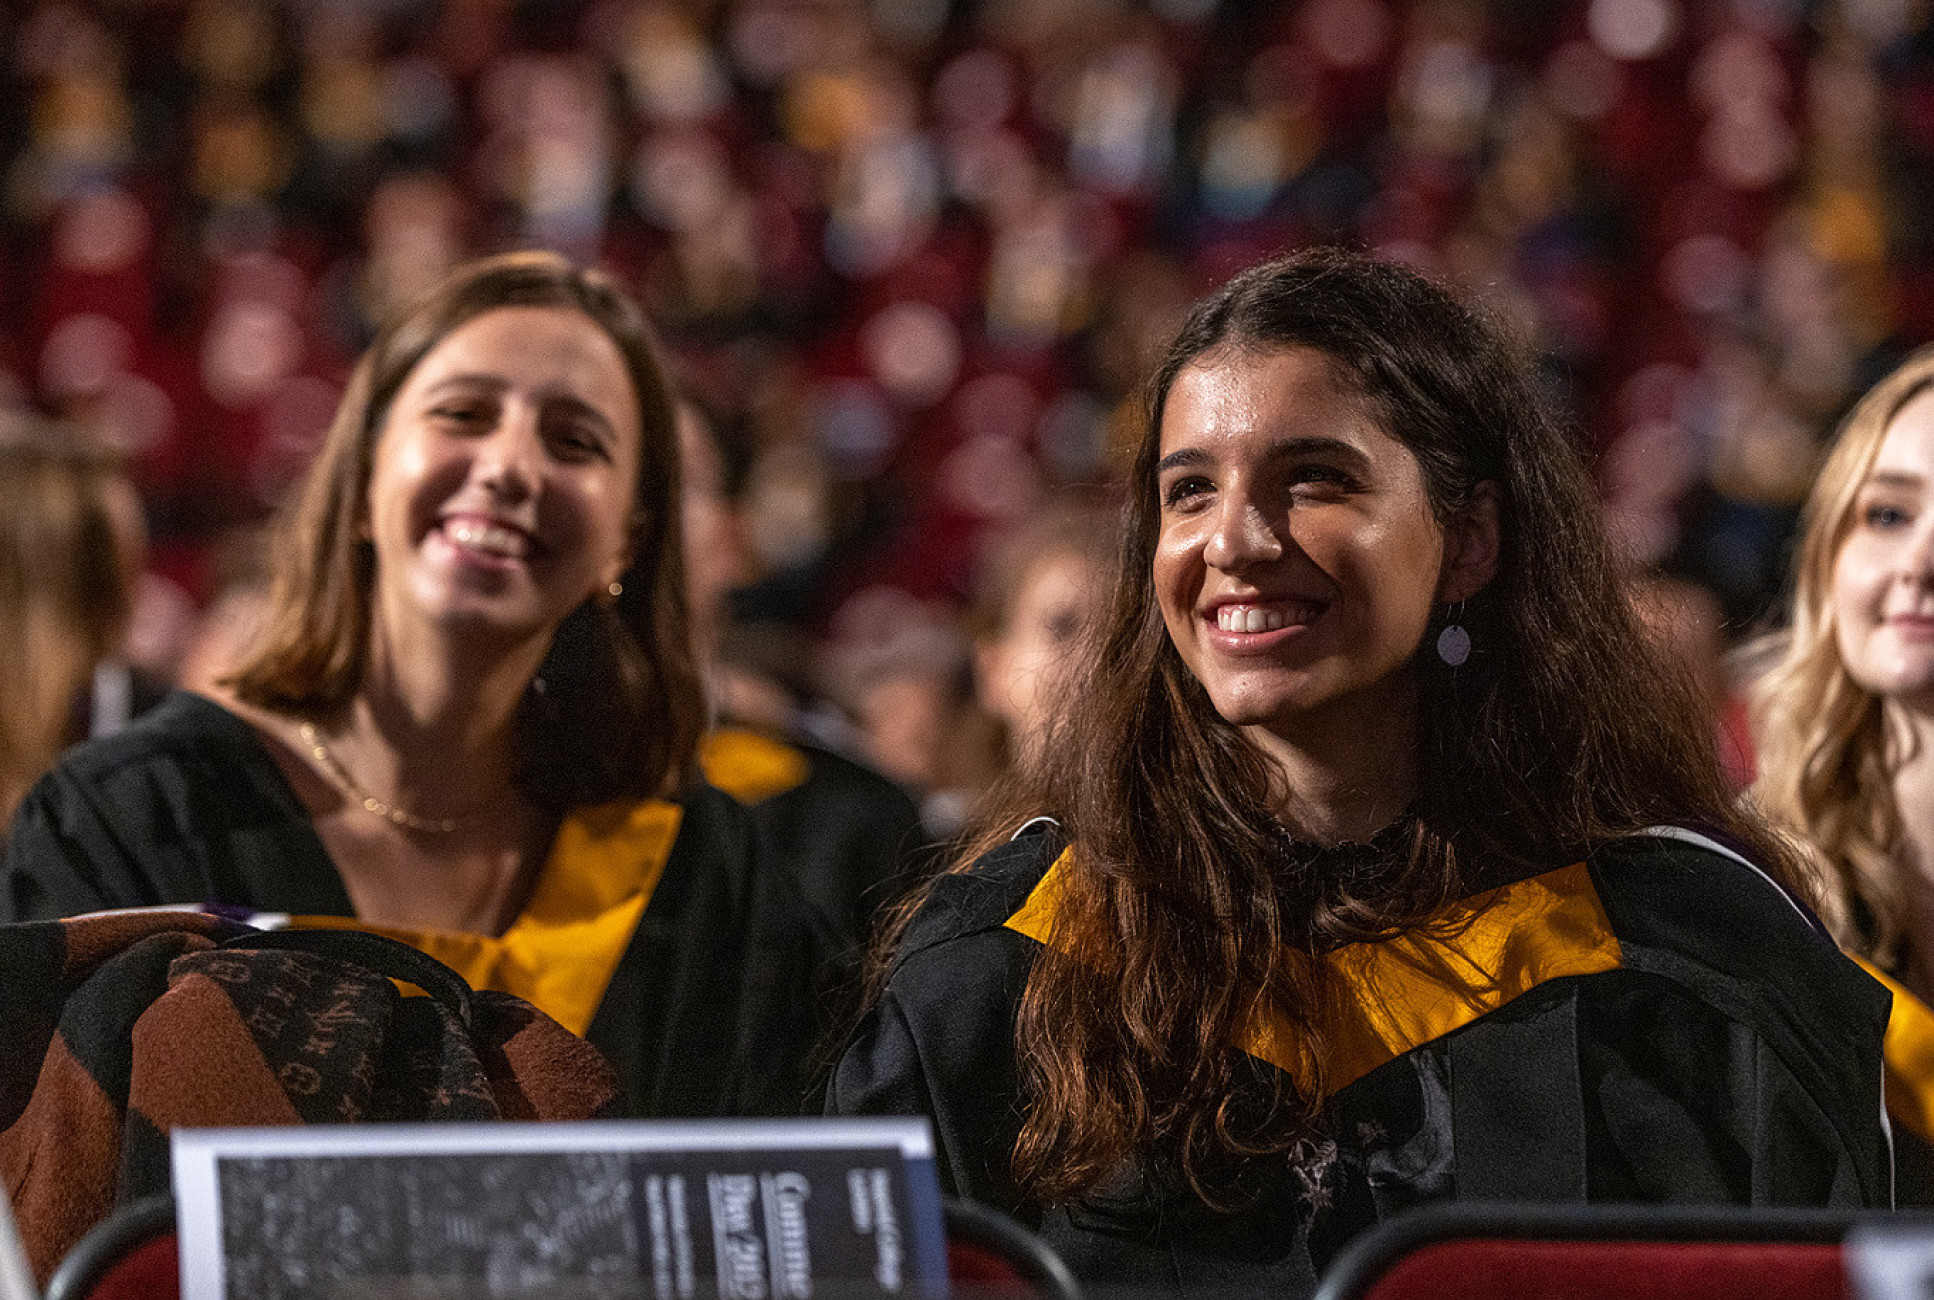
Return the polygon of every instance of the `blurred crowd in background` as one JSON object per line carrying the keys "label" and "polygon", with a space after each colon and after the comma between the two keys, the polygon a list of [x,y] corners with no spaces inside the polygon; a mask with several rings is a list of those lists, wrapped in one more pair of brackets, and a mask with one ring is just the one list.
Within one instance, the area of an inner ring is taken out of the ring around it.
{"label": "blurred crowd in background", "polygon": [[348,365],[386,311],[471,254],[537,244],[616,270],[652,310],[718,451],[715,579],[732,593],[720,650],[740,713],[843,745],[940,803],[984,782],[1003,745],[995,634],[1032,598],[1048,655],[1094,585],[1073,578],[1024,600],[1018,557],[1093,556],[1143,373],[1186,303],[1235,268],[1309,241],[1366,247],[1447,276],[1507,315],[1536,350],[1549,398],[1596,460],[1607,513],[1664,625],[1707,664],[1775,607],[1795,515],[1836,415],[1934,326],[1934,20],[1917,0],[312,0],[14,0],[0,15],[0,400],[58,418],[121,452],[144,504],[148,544],[128,654],[156,676],[182,674],[206,610],[253,577],[259,526],[320,439]]}

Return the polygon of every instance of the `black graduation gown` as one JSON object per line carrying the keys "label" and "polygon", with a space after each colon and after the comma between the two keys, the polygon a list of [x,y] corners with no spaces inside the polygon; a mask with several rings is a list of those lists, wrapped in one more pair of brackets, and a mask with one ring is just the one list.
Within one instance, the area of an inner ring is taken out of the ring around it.
{"label": "black graduation gown", "polygon": [[1385,962],[1397,945],[1354,945],[1366,982],[1349,987],[1391,992],[1378,971],[1404,965],[1410,1040],[1337,1037],[1358,1059],[1329,1105],[1325,1127],[1244,1211],[1222,1215],[1156,1191],[1129,1169],[1075,1205],[1033,1205],[1017,1191],[1008,1168],[1023,1106],[1014,1053],[1015,1009],[1039,945],[1041,884],[1060,851],[1056,833],[1037,829],[937,884],[904,938],[882,996],[837,1066],[828,1101],[835,1114],[920,1113],[933,1119],[945,1190],[1010,1210],[1034,1225],[1094,1287],[1284,1297],[1309,1294],[1325,1264],[1354,1234],[1412,1204],[1447,1198],[1867,1206],[1888,1205],[1892,1165],[1881,1114],[1881,1036],[1889,1008],[1886,992],[1841,956],[1776,887],[1750,868],[1695,844],[1646,837],[1612,843],[1584,863],[1510,889],[1558,903],[1518,924],[1506,907],[1498,952],[1465,964],[1451,938],[1414,963]]}
{"label": "black graduation gown", "polygon": [[[620,934],[617,959],[584,1034],[609,1057],[622,1079],[624,1112],[636,1116],[782,1115],[816,1107],[813,1076],[822,1023],[820,988],[839,946],[839,929],[809,903],[739,803],[702,783],[678,801],[674,838],[627,942]],[[211,701],[182,691],[120,733],[73,749],[28,795],[15,816],[0,865],[0,921],[43,919],[104,909],[182,903],[325,918],[354,916],[343,882],[297,796],[247,722]]]}
{"label": "black graduation gown", "polygon": [[878,772],[824,748],[795,738],[781,738],[745,727],[727,725],[709,733],[700,751],[706,780],[744,804],[820,912],[842,926],[843,936],[856,952],[864,948],[877,916],[916,882],[928,846],[920,828],[918,805],[902,788]]}

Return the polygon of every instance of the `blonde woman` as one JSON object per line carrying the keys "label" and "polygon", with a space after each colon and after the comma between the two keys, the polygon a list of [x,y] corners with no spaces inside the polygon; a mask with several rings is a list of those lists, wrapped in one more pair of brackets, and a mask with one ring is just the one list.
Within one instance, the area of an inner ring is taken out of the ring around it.
{"label": "blonde woman", "polygon": [[[1820,870],[1825,917],[1841,943],[1893,988],[1896,1000],[1887,1038],[1889,1102],[1899,1133],[1934,1139],[1934,1016],[1923,1003],[1934,997],[1934,348],[1917,353],[1865,395],[1848,416],[1805,508],[1789,628],[1755,652],[1771,660],[1751,690],[1759,773],[1753,791],[1763,810],[1802,840]],[[1903,1143],[1901,1199],[1934,1201],[1934,1163],[1923,1163],[1928,1149],[1910,1137]]]}

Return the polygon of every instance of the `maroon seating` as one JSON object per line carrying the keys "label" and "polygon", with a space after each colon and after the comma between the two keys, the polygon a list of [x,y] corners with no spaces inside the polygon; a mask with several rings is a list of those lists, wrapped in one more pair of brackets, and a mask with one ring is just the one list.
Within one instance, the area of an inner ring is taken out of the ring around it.
{"label": "maroon seating", "polygon": [[161,1192],[121,1205],[83,1236],[60,1262],[46,1287],[46,1300],[179,1300],[180,1290],[173,1196]]}
{"label": "maroon seating", "polygon": [[[173,1199],[165,1194],[144,1198],[118,1208],[77,1243],[51,1277],[44,1300],[180,1300],[180,1286]],[[1080,1300],[1081,1293],[1066,1265],[1040,1239],[1010,1218],[983,1206],[949,1200],[945,1204],[949,1276],[955,1295],[976,1300]]]}
{"label": "maroon seating", "polygon": [[1822,1210],[1633,1206],[1575,1206],[1445,1203],[1399,1215],[1350,1244],[1334,1261],[1318,1292],[1318,1300],[1451,1300],[1476,1295],[1501,1300],[1838,1300],[1852,1295],[1845,1238],[1860,1223],[1923,1224],[1934,1241],[1934,1217]]}

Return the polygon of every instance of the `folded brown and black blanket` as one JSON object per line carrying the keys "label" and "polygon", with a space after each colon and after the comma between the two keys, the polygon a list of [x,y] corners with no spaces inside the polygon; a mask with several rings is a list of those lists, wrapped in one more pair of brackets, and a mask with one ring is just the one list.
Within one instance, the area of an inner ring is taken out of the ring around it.
{"label": "folded brown and black blanket", "polygon": [[[454,973],[402,944],[359,932],[264,932],[209,914],[173,911],[128,911],[0,927],[0,1166],[34,1270],[43,1283],[75,1241],[119,1202],[168,1187],[168,1131],[174,1128],[389,1121],[584,1119],[612,1114],[617,1093],[615,1074],[595,1048],[519,998],[469,988]],[[396,981],[405,981],[431,996],[407,996]]]}

